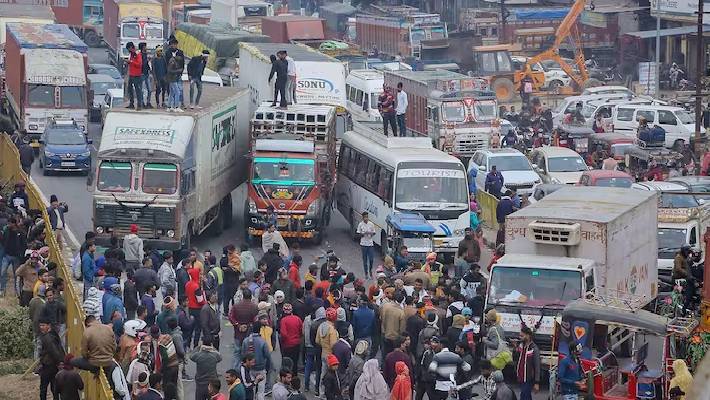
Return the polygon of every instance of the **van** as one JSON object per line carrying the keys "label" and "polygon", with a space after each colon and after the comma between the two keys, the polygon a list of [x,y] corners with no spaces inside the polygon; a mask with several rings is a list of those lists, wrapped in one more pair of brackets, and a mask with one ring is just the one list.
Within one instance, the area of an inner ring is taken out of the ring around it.
{"label": "van", "polygon": [[588,113],[592,117],[585,121],[585,126],[592,128],[596,114],[601,114],[605,132],[610,132],[614,130],[613,121],[613,114],[614,110],[617,106],[630,105],[664,105],[667,103],[649,99],[636,98],[632,100],[620,99],[597,100],[588,102],[584,107],[582,112],[585,117]]}
{"label": "van", "polygon": [[364,70],[351,70],[346,79],[346,106],[347,110],[352,116],[353,120],[362,121],[380,121],[381,117],[377,107],[378,97],[382,91],[384,80],[383,72],[379,70],[369,69]]}
{"label": "van", "polygon": [[[676,148],[684,144],[688,144],[695,131],[695,120],[692,114],[680,107],[648,105],[621,105],[616,107],[613,114],[614,131],[622,133],[626,132],[636,134],[641,116],[647,119],[649,126],[658,125],[666,131],[665,140],[665,147],[670,148]],[[705,129],[701,127],[700,130],[701,135],[705,136]]]}
{"label": "van", "polygon": [[610,95],[596,95],[570,96],[566,97],[552,110],[553,122],[553,126],[557,127],[563,123],[566,114],[574,111],[577,103],[581,102],[583,106],[582,114],[587,122],[588,121],[590,127],[593,116],[594,107],[589,106],[589,103],[616,100],[620,101],[624,100],[631,101],[633,98],[623,94],[612,94]]}

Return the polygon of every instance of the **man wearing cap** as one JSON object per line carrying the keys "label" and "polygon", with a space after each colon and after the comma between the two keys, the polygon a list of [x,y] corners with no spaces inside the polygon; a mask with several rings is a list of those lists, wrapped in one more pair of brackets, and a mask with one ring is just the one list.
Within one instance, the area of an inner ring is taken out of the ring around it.
{"label": "man wearing cap", "polygon": [[328,400],[343,400],[342,391],[338,371],[340,363],[338,359],[335,355],[331,354],[326,359],[327,368],[322,380],[322,384],[324,389],[325,398]]}
{"label": "man wearing cap", "polygon": [[293,372],[298,371],[298,363],[301,347],[303,324],[302,320],[297,316],[293,314],[293,308],[291,303],[285,303],[283,307],[283,316],[281,319],[279,326],[279,334],[282,356],[286,358],[290,358],[293,362]]}
{"label": "man wearing cap", "polygon": [[[246,358],[251,355],[256,363],[250,368],[250,374],[255,380],[256,387],[255,400],[263,400],[264,396],[266,383],[263,377],[266,377],[267,373],[271,368],[272,365],[271,356],[266,343],[260,334],[262,326],[260,322],[253,323],[251,334],[242,342],[241,354]],[[239,368],[239,359],[235,357],[235,366]]]}
{"label": "man wearing cap", "polygon": [[17,210],[21,207],[26,210],[29,208],[29,199],[27,194],[25,191],[25,181],[18,181],[15,185],[14,190],[10,197],[10,205]]}
{"label": "man wearing cap", "polygon": [[64,215],[68,210],[68,206],[64,203],[59,203],[56,193],[50,196],[50,205],[47,209],[47,211],[51,227],[55,234],[58,243],[61,244],[63,237],[63,232],[65,228],[65,219]]}
{"label": "man wearing cap", "polygon": [[[200,109],[199,102],[202,92],[202,78],[210,52],[204,49],[200,57],[192,57],[188,64],[187,69],[190,85],[189,94],[190,98],[189,109],[195,108]],[[193,97],[194,93],[196,87],[196,96]]]}
{"label": "man wearing cap", "polygon": [[53,399],[58,399],[58,393],[56,383],[56,375],[59,370],[59,364],[63,361],[65,354],[59,336],[55,331],[51,329],[51,321],[44,319],[40,319],[39,324],[40,335],[39,340],[41,349],[39,355],[40,369],[39,367],[40,383],[40,400],[46,400],[47,396],[47,387],[51,386],[52,395]]}
{"label": "man wearing cap", "polygon": [[[137,111],[143,108],[142,75],[143,65],[141,53],[136,51],[135,43],[131,42],[127,42],[126,48],[129,52],[128,71],[129,78],[128,83],[128,87],[129,103],[127,108],[135,108]],[[136,98],[137,103],[134,103],[134,94]]]}
{"label": "man wearing cap", "polygon": [[124,236],[123,243],[123,248],[125,256],[126,269],[138,270],[145,256],[142,239],[138,235],[139,228],[137,224],[130,224],[130,233]]}

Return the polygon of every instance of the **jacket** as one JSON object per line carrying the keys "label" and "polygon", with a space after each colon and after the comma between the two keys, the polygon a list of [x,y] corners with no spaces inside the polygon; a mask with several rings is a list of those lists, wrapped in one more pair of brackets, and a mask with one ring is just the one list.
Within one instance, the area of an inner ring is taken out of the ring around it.
{"label": "jacket", "polygon": [[156,56],[152,61],[152,69],[154,76],[157,80],[162,80],[166,78],[167,72],[167,62],[165,58]]}
{"label": "jacket", "polygon": [[76,370],[60,370],[56,376],[56,388],[62,400],[80,400],[79,391],[84,390],[84,385],[80,375]]}
{"label": "jacket", "polygon": [[109,292],[105,292],[103,299],[102,299],[104,303],[103,308],[103,313],[102,322],[107,325],[111,320],[111,316],[114,311],[119,311],[125,320],[126,315],[126,311],[122,299],[117,295]]}
{"label": "jacket", "polygon": [[287,78],[288,66],[287,61],[278,59],[272,63],[271,70],[268,79],[270,83],[274,75],[276,75],[276,80],[280,82],[285,82]]}
{"label": "jacket", "polygon": [[[405,353],[398,349],[396,349],[386,355],[383,370],[383,377],[391,389],[397,376],[395,367],[397,362],[402,361],[408,367],[410,371],[414,371],[412,364],[411,357],[408,353]],[[410,379],[412,387],[414,387],[414,375],[410,373]]]}
{"label": "jacket", "polygon": [[166,307],[162,307],[161,311],[158,314],[156,318],[156,323],[160,329],[160,332],[165,334],[170,332],[167,322],[169,318],[173,317],[177,319],[177,315],[175,311]]}
{"label": "jacket", "polygon": [[516,369],[519,383],[523,383],[528,382],[539,383],[541,378],[541,362],[539,349],[536,343],[532,342],[525,347],[521,347],[521,352]]}
{"label": "jacket", "polygon": [[512,200],[507,196],[503,196],[499,202],[496,208],[496,218],[498,223],[500,224],[504,223],[507,215],[513,213],[514,209],[514,205]]}
{"label": "jacket", "polygon": [[485,191],[497,196],[499,195],[504,183],[504,179],[501,173],[498,171],[495,173],[492,171],[487,174],[485,181]]}
{"label": "jacket", "polygon": [[44,366],[58,368],[59,363],[63,361],[65,353],[60,339],[58,335],[53,329],[48,332],[40,335],[39,339],[41,344],[40,363]]}
{"label": "jacket", "polygon": [[324,375],[322,384],[324,388],[325,400],[343,400],[342,391],[341,387],[340,380],[338,373],[328,369]]}
{"label": "jacket", "polygon": [[279,253],[272,248],[270,248],[264,255],[261,260],[266,264],[267,270],[265,276],[265,283],[273,284],[276,280],[279,269],[283,267],[283,261]]}
{"label": "jacket", "polygon": [[212,346],[208,346],[202,345],[191,354],[190,359],[191,360],[196,363],[195,382],[203,384],[209,382],[209,380],[218,378],[217,371],[217,365],[222,359],[222,357],[218,351]]}
{"label": "jacket", "polygon": [[381,307],[380,311],[381,315],[380,316],[382,327],[381,331],[385,339],[394,340],[398,338],[406,329],[406,323],[403,310],[397,304],[387,303]]}
{"label": "jacket", "polygon": [[81,343],[81,354],[92,366],[109,366],[113,364],[113,358],[116,348],[116,342],[114,332],[110,326],[102,324],[98,321],[94,321],[85,328]]}
{"label": "jacket", "polygon": [[234,334],[236,339],[242,340],[251,333],[252,325],[258,313],[258,307],[254,302],[247,300],[243,300],[238,303],[233,305],[229,312],[229,320],[234,327]]}
{"label": "jacket", "polygon": [[279,331],[282,348],[292,348],[300,345],[302,336],[303,323],[298,316],[291,314],[283,317],[280,322]]}
{"label": "jacket", "polygon": [[208,303],[201,307],[202,308],[200,312],[200,322],[202,330],[205,335],[209,335],[213,337],[218,335],[221,329],[220,321],[219,316],[216,310]]}
{"label": "jacket", "polygon": [[129,77],[138,77],[142,76],[143,65],[142,54],[139,52],[134,52],[129,54],[128,71]]}
{"label": "jacket", "polygon": [[135,283],[127,280],[124,284],[123,295],[123,299],[124,307],[128,310],[136,310],[138,305],[138,294]]}
{"label": "jacket", "polygon": [[201,80],[203,74],[205,69],[206,63],[202,56],[197,55],[191,58],[189,62],[188,61],[187,71],[189,79],[192,80],[194,79]]}
{"label": "jacket", "polygon": [[[32,165],[35,159],[34,150],[29,144],[24,144],[19,147],[19,153],[20,157],[21,165],[27,167]],[[23,192],[25,199],[25,207],[30,204],[27,200],[27,196],[26,192]]]}
{"label": "jacket", "polygon": [[461,291],[465,298],[470,299],[476,296],[476,291],[480,285],[486,285],[486,281],[484,276],[479,273],[474,273],[474,271],[468,271],[462,278],[459,283]]}
{"label": "jacket", "polygon": [[94,259],[94,255],[87,251],[83,253],[81,266],[83,281],[93,283],[96,272],[96,265]]}
{"label": "jacket", "polygon": [[251,369],[254,371],[269,370],[271,366],[271,356],[266,343],[260,335],[259,333],[251,333],[242,343],[241,354],[245,354],[249,352],[253,352],[255,356],[255,366]]}
{"label": "jacket", "polygon": [[463,254],[463,258],[468,264],[480,262],[481,251],[480,246],[478,242],[475,238],[471,237],[470,238],[464,237],[459,243],[458,249],[458,253]]}
{"label": "jacket", "polygon": [[331,321],[326,320],[318,327],[315,339],[316,344],[321,347],[322,353],[322,358],[327,358],[328,355],[332,354],[332,348],[336,341],[340,338],[334,325]]}
{"label": "jacket", "polygon": [[177,283],[177,290],[178,298],[186,297],[185,291],[186,285],[189,281],[190,277],[185,267],[180,264],[176,267],[175,271]]}
{"label": "jacket", "polygon": [[351,320],[355,340],[374,336],[375,332],[375,312],[365,305],[361,305],[352,313]]}
{"label": "jacket", "polygon": [[160,287],[164,289],[172,288],[175,294],[177,294],[177,287],[176,272],[172,265],[171,265],[166,262],[164,262],[161,266],[158,271],[159,283]]}
{"label": "jacket", "polygon": [[417,357],[421,357],[425,350],[424,344],[428,341],[434,336],[438,336],[440,332],[439,328],[437,324],[438,320],[433,322],[427,321],[425,327],[419,332],[417,340],[416,353],[415,351]]}
{"label": "jacket", "polygon": [[577,382],[581,382],[582,378],[581,365],[570,356],[565,356],[560,362],[558,369],[558,380],[561,385],[561,391],[563,395],[577,395],[579,391],[577,386]]}
{"label": "jacket", "polygon": [[285,299],[284,301],[288,303],[292,302],[295,297],[294,294],[295,289],[293,284],[290,280],[286,279],[282,279],[278,278],[280,279],[275,280],[272,286],[273,292],[274,294],[277,290],[281,290],[284,293]]}
{"label": "jacket", "polygon": [[204,298],[204,294],[200,294],[198,299],[198,289],[201,293],[201,286],[199,282],[199,270],[195,268],[191,268],[188,272],[190,276],[190,281],[186,284],[185,289],[185,293],[187,297],[188,301],[188,309],[201,309],[205,302]]}
{"label": "jacket", "polygon": [[471,366],[462,359],[459,355],[448,350],[448,348],[444,348],[439,353],[435,354],[429,366],[429,371],[436,374],[436,385],[435,387],[437,391],[448,391],[452,386],[450,379],[451,374],[455,375],[461,371],[466,373],[471,370]]}
{"label": "jacket", "polygon": [[147,52],[143,52],[139,53],[141,54],[141,69],[142,75],[147,75],[149,74],[151,70]]}
{"label": "jacket", "polygon": [[125,261],[142,262],[145,255],[143,248],[143,243],[142,239],[135,234],[126,234],[123,241],[123,248],[125,256]]}
{"label": "jacket", "polygon": [[[47,211],[51,227],[53,230],[57,229],[58,220],[57,216],[57,212],[55,212],[53,207],[49,206],[51,207],[47,207]],[[64,214],[68,211],[68,207],[61,206],[56,209],[58,212],[63,226],[66,227],[65,219]]]}
{"label": "jacket", "polygon": [[24,263],[16,270],[15,275],[22,278],[22,291],[33,291],[34,286],[38,279],[38,273],[37,266],[29,259]]}
{"label": "jacket", "polygon": [[157,273],[152,268],[142,267],[135,271],[133,279],[136,285],[137,289],[141,292],[145,292],[151,286],[156,286],[156,288],[160,288],[160,280]]}
{"label": "jacket", "polygon": [[182,73],[184,69],[184,57],[178,55],[170,58],[167,62],[167,67],[166,82],[180,82],[182,77]]}
{"label": "jacket", "polygon": [[339,362],[338,371],[343,377],[352,356],[352,348],[348,342],[345,338],[340,338],[333,346],[333,355],[335,355]]}
{"label": "jacket", "polygon": [[[3,234],[3,246],[5,250],[6,255],[22,258],[24,254],[26,247],[26,243],[27,239],[25,234],[20,228],[16,227],[8,227]],[[27,196],[25,193],[25,199]]]}
{"label": "jacket", "polygon": [[293,286],[297,288],[302,287],[299,274],[299,267],[293,262],[291,262],[289,268],[288,272],[288,276],[289,280],[293,283]]}

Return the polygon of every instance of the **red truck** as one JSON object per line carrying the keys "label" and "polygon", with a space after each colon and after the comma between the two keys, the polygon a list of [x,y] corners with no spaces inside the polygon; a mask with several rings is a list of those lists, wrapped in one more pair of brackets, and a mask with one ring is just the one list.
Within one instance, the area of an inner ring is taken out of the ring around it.
{"label": "red truck", "polygon": [[103,32],[102,28],[103,20],[103,6],[100,0],[66,0],[66,6],[51,6],[56,18],[56,22],[62,24],[66,24],[90,47],[99,47],[102,42]]}
{"label": "red truck", "polygon": [[278,15],[280,16],[263,17],[261,24],[262,34],[270,37],[273,43],[291,43],[292,41],[307,40],[322,40],[326,38],[326,33],[325,20],[319,18],[313,17],[293,15]]}

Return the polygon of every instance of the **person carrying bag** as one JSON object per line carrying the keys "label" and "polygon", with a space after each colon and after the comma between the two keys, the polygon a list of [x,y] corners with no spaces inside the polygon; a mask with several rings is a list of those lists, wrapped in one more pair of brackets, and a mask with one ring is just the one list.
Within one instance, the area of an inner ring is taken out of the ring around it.
{"label": "person carrying bag", "polygon": [[485,320],[489,326],[488,335],[482,339],[486,352],[486,358],[490,360],[491,363],[496,370],[503,370],[506,365],[513,362],[512,353],[509,348],[508,344],[505,340],[503,330],[499,322],[497,313],[495,309],[491,309],[486,313]]}

